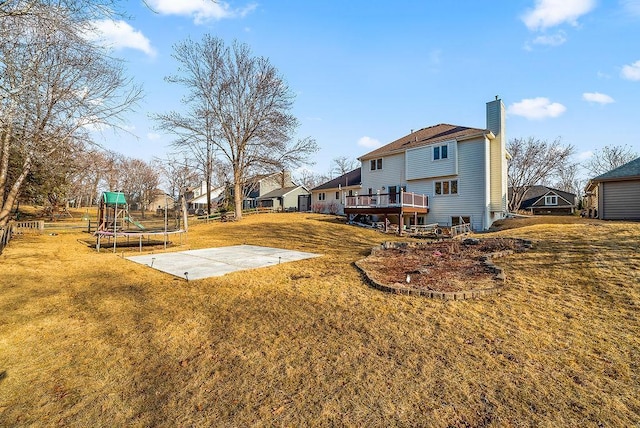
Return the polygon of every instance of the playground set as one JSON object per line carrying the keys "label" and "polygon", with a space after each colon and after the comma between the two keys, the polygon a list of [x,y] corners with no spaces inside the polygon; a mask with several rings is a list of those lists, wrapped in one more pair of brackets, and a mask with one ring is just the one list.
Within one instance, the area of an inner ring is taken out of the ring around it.
{"label": "playground set", "polygon": [[188,228],[187,221],[186,206],[183,199],[182,206],[182,215],[175,218],[175,222],[170,228],[169,223],[168,206],[165,206],[164,215],[164,221],[162,227],[147,227],[142,223],[134,219],[130,214],[128,204],[123,192],[103,192],[98,209],[98,228],[94,234],[97,238],[95,250],[100,251],[102,240],[107,239],[107,245],[113,248],[114,253],[118,244],[126,246],[135,245],[136,241],[141,252],[143,245],[158,245],[159,241],[153,238],[162,237],[161,243],[166,247],[170,244],[169,235],[178,235],[182,245],[182,235],[187,233]]}

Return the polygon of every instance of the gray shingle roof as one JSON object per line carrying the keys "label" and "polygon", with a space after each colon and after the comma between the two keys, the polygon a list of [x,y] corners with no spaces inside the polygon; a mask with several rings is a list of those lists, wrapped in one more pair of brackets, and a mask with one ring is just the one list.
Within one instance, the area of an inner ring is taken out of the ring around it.
{"label": "gray shingle roof", "polygon": [[288,187],[276,189],[258,198],[259,199],[268,199],[277,197],[281,197],[298,188],[302,186],[294,186],[292,187]]}
{"label": "gray shingle roof", "polygon": [[[576,195],[572,193],[563,191],[549,187],[540,185],[535,185],[529,188],[528,188],[521,203],[520,208],[524,209],[532,207],[539,199],[548,194],[551,193],[555,194],[570,202],[571,203],[575,204],[576,199]],[[513,192],[513,188],[509,187],[509,198],[511,199]],[[567,204],[565,204],[558,204],[563,206]]]}
{"label": "gray shingle roof", "polygon": [[608,181],[623,180],[631,178],[640,178],[640,157],[627,163],[610,171],[600,175],[593,179],[592,181]]}
{"label": "gray shingle roof", "polygon": [[312,190],[318,190],[338,188],[339,187],[356,186],[361,184],[361,168],[357,168],[349,172],[331,180],[313,188]]}

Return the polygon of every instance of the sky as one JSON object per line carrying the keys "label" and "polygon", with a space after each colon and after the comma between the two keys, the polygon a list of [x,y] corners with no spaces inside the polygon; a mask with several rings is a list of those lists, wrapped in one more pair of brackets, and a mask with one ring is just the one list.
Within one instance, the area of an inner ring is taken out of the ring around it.
{"label": "sky", "polygon": [[126,119],[126,132],[105,132],[95,137],[105,148],[148,161],[171,152],[172,135],[160,133],[150,115],[181,109],[185,88],[165,82],[165,77],[176,73],[178,64],[172,57],[173,45],[188,38],[199,42],[205,33],[222,39],[230,45],[234,40],[249,45],[254,55],[267,57],[296,95],[293,112],[300,122],[296,138],[314,137],[320,148],[310,171],[328,173],[332,159],[341,156],[356,158],[415,130],[441,123],[486,128],[485,104],[499,96],[507,108],[506,134],[509,139],[533,137],[575,146],[575,162],[586,160],[605,145],[626,145],[640,153],[640,140],[635,129],[640,120],[640,0],[468,0],[452,1],[412,0],[376,1],[348,0],[263,1],[146,0],[152,10],[137,0],[122,1],[127,20],[96,22],[102,40],[108,43],[114,54],[124,60],[128,74],[144,88],[146,97]]}

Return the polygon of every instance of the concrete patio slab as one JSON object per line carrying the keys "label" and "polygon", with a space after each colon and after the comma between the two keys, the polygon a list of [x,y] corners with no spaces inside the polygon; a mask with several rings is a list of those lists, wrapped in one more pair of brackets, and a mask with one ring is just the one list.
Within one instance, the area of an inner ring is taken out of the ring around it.
{"label": "concrete patio slab", "polygon": [[184,279],[193,280],[219,276],[232,272],[275,265],[282,263],[306,259],[321,256],[318,254],[267,247],[247,245],[232,246],[183,251],[184,252],[152,254],[127,257],[127,259],[140,264],[144,264],[155,269]]}

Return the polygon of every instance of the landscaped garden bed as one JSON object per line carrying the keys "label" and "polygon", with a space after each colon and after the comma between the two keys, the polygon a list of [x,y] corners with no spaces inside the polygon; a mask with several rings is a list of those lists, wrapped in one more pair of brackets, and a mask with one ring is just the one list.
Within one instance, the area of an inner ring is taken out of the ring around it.
{"label": "landscaped garden bed", "polygon": [[500,238],[480,239],[468,238],[463,240],[451,240],[432,243],[385,243],[373,249],[371,255],[355,264],[363,271],[371,285],[382,290],[400,293],[425,295],[436,298],[459,300],[494,292],[506,280],[503,271],[492,262],[492,258],[523,251],[531,246],[531,242],[518,239]]}

